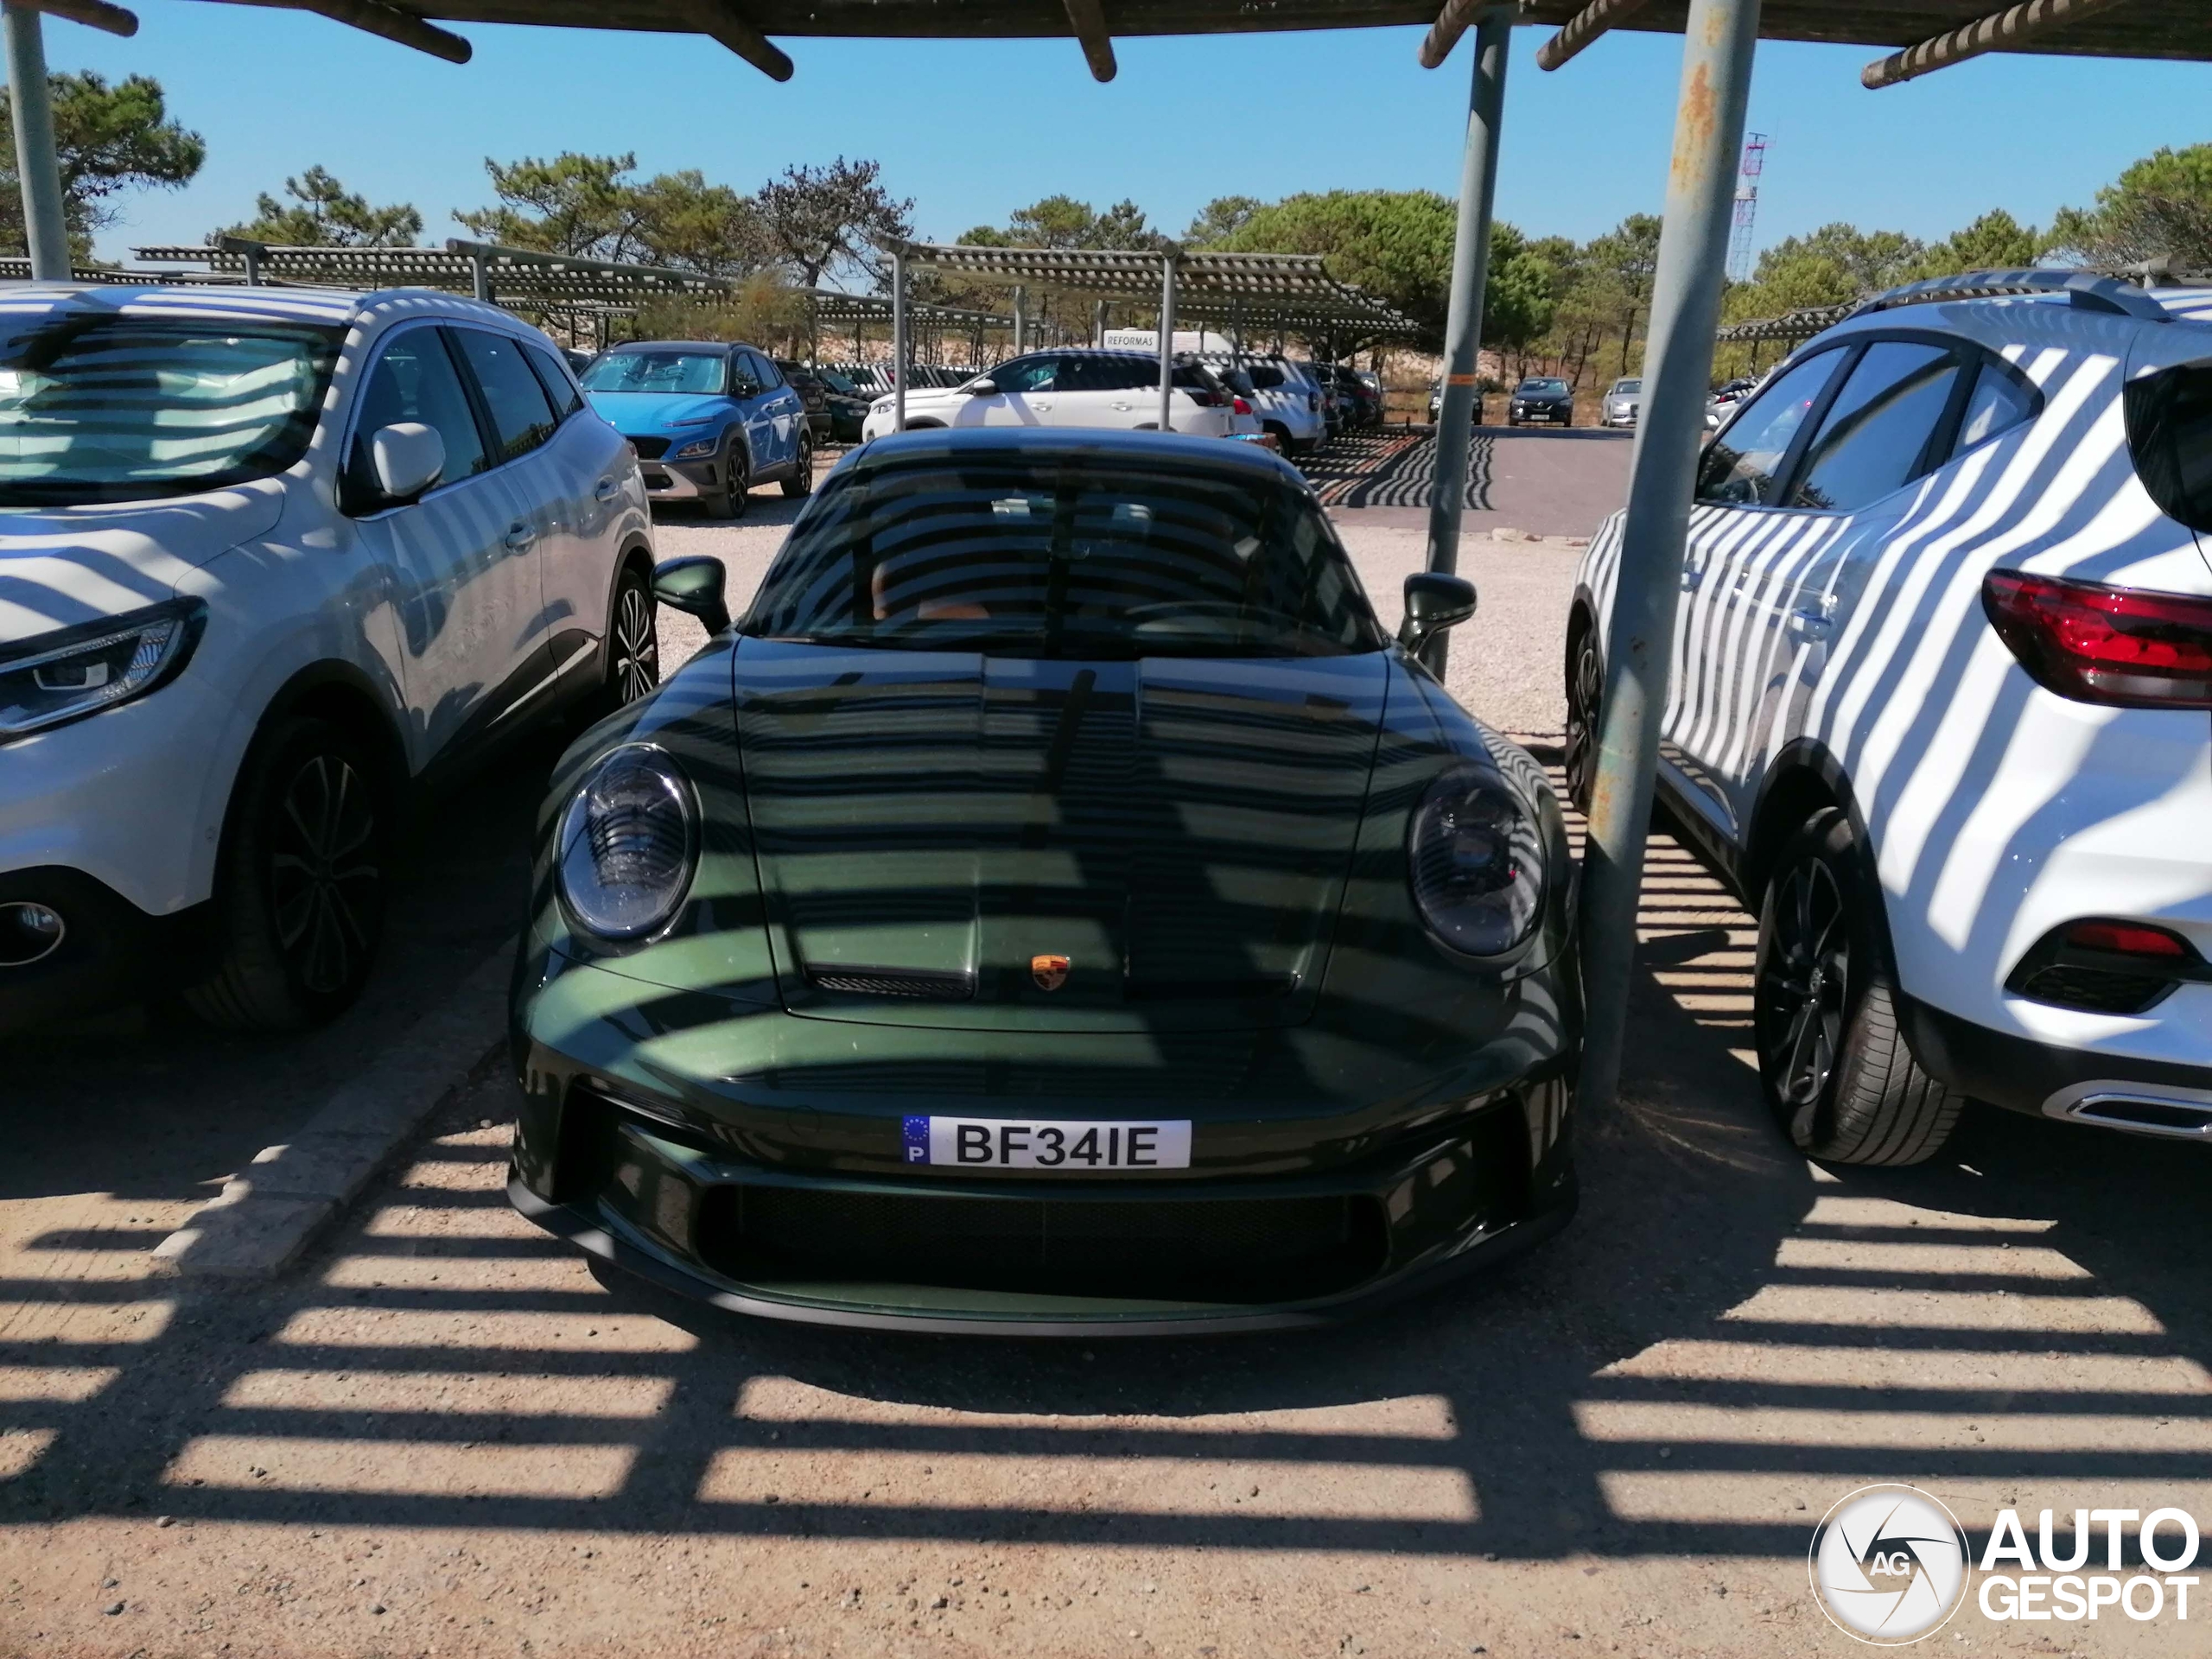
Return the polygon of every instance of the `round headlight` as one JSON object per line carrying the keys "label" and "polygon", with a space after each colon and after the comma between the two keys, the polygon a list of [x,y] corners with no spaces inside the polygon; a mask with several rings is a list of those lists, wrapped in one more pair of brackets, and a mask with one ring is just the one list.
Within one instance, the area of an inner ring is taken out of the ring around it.
{"label": "round headlight", "polygon": [[1449,772],[1430,785],[1410,820],[1408,835],[1408,868],[1413,898],[1424,920],[1440,942],[1457,953],[1491,957],[1511,950],[1529,937],[1540,918],[1545,882],[1542,831],[1533,810],[1519,791],[1496,771],[1471,766]]}
{"label": "round headlight", "polygon": [[696,817],[690,783],[671,757],[655,747],[635,746],[614,749],[586,775],[564,815],[559,842],[558,884],[565,906],[583,931],[612,940],[639,939],[662,926],[676,913],[690,887],[696,860]]}

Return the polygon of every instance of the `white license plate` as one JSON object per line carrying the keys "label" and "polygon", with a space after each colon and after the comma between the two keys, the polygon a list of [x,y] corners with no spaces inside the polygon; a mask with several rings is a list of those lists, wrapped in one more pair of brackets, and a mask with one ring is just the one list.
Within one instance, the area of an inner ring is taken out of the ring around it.
{"label": "white license plate", "polygon": [[1113,1170],[1189,1168],[1192,1128],[1190,1121],[1039,1121],[909,1116],[903,1120],[903,1148],[907,1164],[950,1167],[1037,1169],[1080,1173]]}

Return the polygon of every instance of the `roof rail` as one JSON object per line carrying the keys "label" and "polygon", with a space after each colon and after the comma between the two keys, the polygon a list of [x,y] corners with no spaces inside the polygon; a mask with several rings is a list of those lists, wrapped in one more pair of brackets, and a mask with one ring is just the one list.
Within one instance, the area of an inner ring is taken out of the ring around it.
{"label": "roof rail", "polygon": [[1975,271],[1925,280],[1896,288],[1866,300],[1849,315],[1853,318],[1902,306],[1949,300],[2047,294],[2068,296],[2075,304],[2146,321],[2171,321],[2171,314],[2135,282],[2086,270],[2057,269],[2018,269]]}

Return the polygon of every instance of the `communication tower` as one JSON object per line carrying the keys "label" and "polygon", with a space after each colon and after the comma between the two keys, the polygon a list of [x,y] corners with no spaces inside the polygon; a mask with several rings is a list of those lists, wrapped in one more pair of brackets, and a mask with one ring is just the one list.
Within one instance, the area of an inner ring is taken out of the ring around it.
{"label": "communication tower", "polygon": [[1749,281],[1754,270],[1754,230],[1759,186],[1768,141],[1767,134],[1754,132],[1746,135],[1734,204],[1732,226],[1727,264],[1727,275],[1732,281]]}

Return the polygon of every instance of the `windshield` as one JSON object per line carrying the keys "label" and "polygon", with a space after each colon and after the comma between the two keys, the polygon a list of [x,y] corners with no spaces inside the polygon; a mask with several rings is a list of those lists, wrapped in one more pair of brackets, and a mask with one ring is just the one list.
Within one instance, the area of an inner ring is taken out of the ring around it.
{"label": "windshield", "polygon": [[830,390],[846,396],[858,396],[858,389],[852,380],[838,372],[825,369],[814,371],[816,375]]}
{"label": "windshield", "polygon": [[1630,394],[1641,393],[1641,379],[1622,379],[1615,383],[1613,391],[1618,394]]}
{"label": "windshield", "polygon": [[213,489],[283,471],[301,459],[312,436],[343,331],[303,325],[181,319],[155,320],[62,313],[0,339],[0,505],[39,506],[140,499]]}
{"label": "windshield", "polygon": [[1003,657],[1126,658],[1152,656],[1323,656],[1378,650],[1384,639],[1347,558],[1317,506],[1287,480],[1131,462],[1103,456],[1030,456],[1009,453],[906,457],[839,472],[807,507],[765,577],[741,630],[754,636],[882,649],[980,651]]}
{"label": "windshield", "polygon": [[720,353],[669,351],[614,351],[599,357],[582,375],[581,383],[587,391],[706,395],[722,395],[726,387],[726,358]]}
{"label": "windshield", "polygon": [[1525,393],[1540,394],[1558,394],[1568,391],[1565,382],[1554,379],[1541,379],[1534,378],[1522,381],[1520,391]]}

